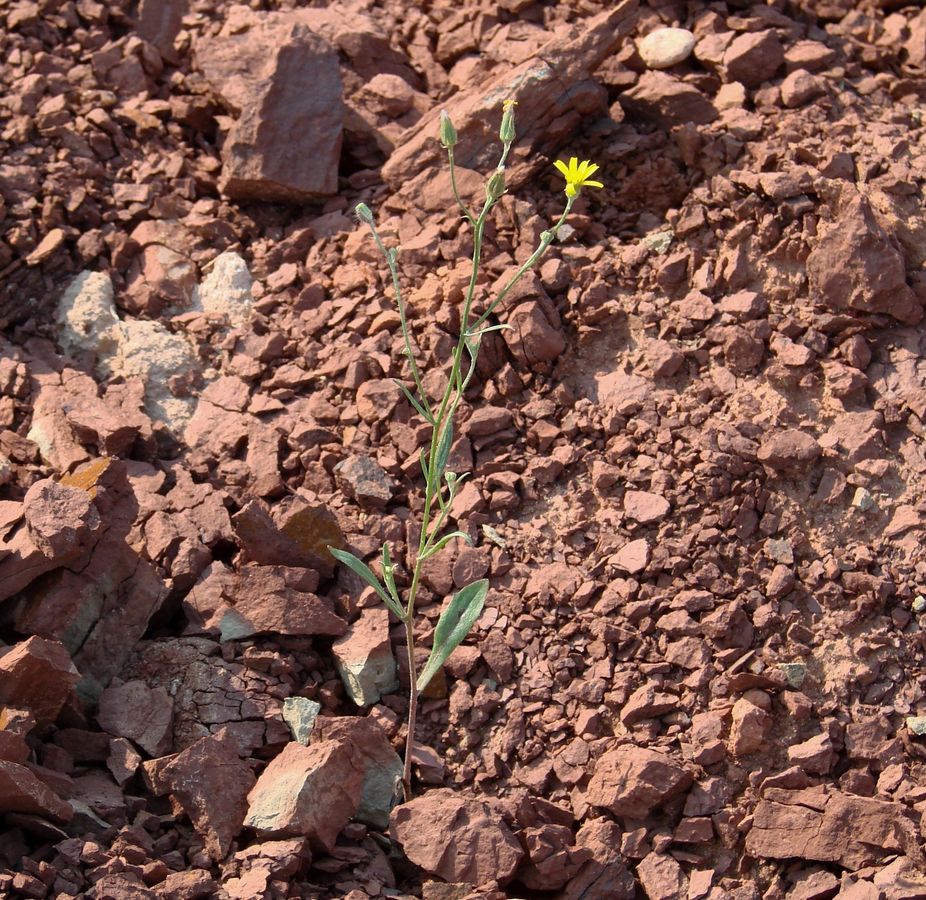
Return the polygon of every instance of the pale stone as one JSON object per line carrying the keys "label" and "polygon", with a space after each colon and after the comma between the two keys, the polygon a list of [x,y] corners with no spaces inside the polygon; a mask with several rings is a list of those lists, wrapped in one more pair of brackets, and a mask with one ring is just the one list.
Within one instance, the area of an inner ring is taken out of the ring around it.
{"label": "pale stone", "polygon": [[638,44],[638,51],[645,64],[652,69],[665,69],[682,62],[690,56],[696,44],[695,36],[688,29],[673,27],[657,28],[644,37]]}

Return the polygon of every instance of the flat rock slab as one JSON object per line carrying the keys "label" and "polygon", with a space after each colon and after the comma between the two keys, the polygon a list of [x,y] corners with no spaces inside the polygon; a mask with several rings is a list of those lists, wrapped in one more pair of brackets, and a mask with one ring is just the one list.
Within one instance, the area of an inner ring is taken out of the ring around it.
{"label": "flat rock slab", "polygon": [[202,41],[196,51],[196,60],[217,94],[238,117],[222,148],[223,168],[219,188],[231,199],[297,203],[336,193],[344,114],[341,77],[336,51],[294,16],[265,15],[243,33],[222,35]]}
{"label": "flat rock slab", "polygon": [[780,859],[797,858],[836,863],[854,871],[873,864],[887,854],[904,853],[921,868],[926,862],[919,846],[916,826],[906,815],[906,808],[902,804],[842,793],[823,786],[793,791],[776,788],[767,789],[755,810],[752,827],[746,837],[745,850],[752,857]]}
{"label": "flat rock slab", "polygon": [[[592,78],[593,71],[619,47],[634,23],[637,0],[624,0],[612,9],[577,25],[564,28],[527,60],[476,88],[459,92],[443,107],[449,114],[460,138],[454,154],[459,167],[484,172],[497,166],[500,151],[498,136],[502,100],[517,100],[517,145],[508,164],[507,182],[510,188],[519,185],[546,162],[542,157],[552,155],[572,136],[581,121],[606,103],[605,89]],[[431,168],[445,166],[445,152],[437,140],[439,111],[437,107],[405,134],[381,172],[388,184],[396,189]]]}
{"label": "flat rock slab", "polygon": [[625,746],[605,753],[597,762],[594,774],[588,786],[587,799],[590,804],[608,809],[616,816],[638,819],[642,819],[671,799],[686,791],[694,781],[692,773],[664,754],[636,746]]}
{"label": "flat rock slab", "polygon": [[63,645],[59,642],[33,636],[17,645],[0,659],[0,704],[7,707],[25,708],[31,712],[40,728],[53,724],[80,676]]}

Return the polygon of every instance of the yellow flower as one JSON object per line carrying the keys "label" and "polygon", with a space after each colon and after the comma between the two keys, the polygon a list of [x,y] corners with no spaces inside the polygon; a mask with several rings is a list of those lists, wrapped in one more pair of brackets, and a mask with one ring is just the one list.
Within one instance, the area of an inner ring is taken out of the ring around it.
{"label": "yellow flower", "polygon": [[598,165],[586,160],[580,163],[577,157],[571,157],[568,165],[559,159],[554,164],[555,168],[566,178],[565,194],[570,198],[576,196],[581,188],[585,186],[599,188],[605,187],[601,182],[591,180],[591,176],[599,169]]}

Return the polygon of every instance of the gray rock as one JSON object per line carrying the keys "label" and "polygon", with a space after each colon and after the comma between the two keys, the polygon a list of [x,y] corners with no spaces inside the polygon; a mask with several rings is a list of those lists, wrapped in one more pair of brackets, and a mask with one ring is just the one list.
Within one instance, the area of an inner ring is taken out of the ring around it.
{"label": "gray rock", "polygon": [[351,625],[346,635],[333,643],[332,650],[338,670],[349,696],[359,706],[363,707],[377,703],[382,695],[398,689],[397,667],[389,641],[388,612],[384,607],[363,610],[359,619]]}
{"label": "gray rock", "polygon": [[322,705],[306,697],[289,697],[284,700],[282,714],[283,719],[289,727],[295,740],[304,745],[308,745],[310,736],[317,717]]}

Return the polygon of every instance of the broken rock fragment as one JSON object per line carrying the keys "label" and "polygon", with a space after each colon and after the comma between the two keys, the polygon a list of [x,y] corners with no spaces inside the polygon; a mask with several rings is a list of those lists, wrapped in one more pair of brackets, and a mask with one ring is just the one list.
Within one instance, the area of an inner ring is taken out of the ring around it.
{"label": "broken rock fragment", "polygon": [[467,882],[478,887],[502,886],[511,880],[524,855],[522,847],[502,817],[482,800],[464,798],[447,788],[430,792],[396,808],[391,815],[390,836],[401,844],[407,858],[426,871],[449,882]]}
{"label": "broken rock fragment", "polygon": [[54,821],[64,823],[70,821],[74,814],[71,806],[60,798],[41,781],[27,767],[5,760],[0,760],[0,813],[17,812],[31,814],[49,818]]}
{"label": "broken rock fragment", "polygon": [[240,33],[227,33],[203,40],[196,49],[197,62],[218,95],[238,118],[222,146],[223,167],[220,188],[231,199],[298,203],[336,193],[344,114],[338,56],[331,46],[293,16],[262,16]]}
{"label": "broken rock fragment", "polygon": [[635,746],[623,746],[604,754],[597,762],[594,774],[588,786],[587,799],[591,805],[608,809],[616,816],[641,820],[660,806],[687,790],[693,782],[693,774],[662,753]]}
{"label": "broken rock fragment", "polygon": [[247,795],[256,782],[251,767],[240,758],[232,742],[215,735],[201,739],[176,756],[160,774],[175,800],[184,810],[203,839],[206,851],[215,862],[224,859],[233,840],[240,830],[247,808]]}
{"label": "broken rock fragment", "polygon": [[363,768],[353,744],[349,741],[325,740],[308,747],[293,741],[267,766],[248,796],[248,808],[244,824],[265,836],[305,836],[316,849],[330,851],[340,831],[357,811],[362,794]]}
{"label": "broken rock fragment", "polygon": [[59,642],[34,636],[16,646],[0,658],[0,706],[24,708],[31,712],[40,728],[53,724],[80,676],[64,646]]}
{"label": "broken rock fragment", "polygon": [[172,744],[173,700],[163,687],[150,688],[144,682],[136,680],[112,686],[104,690],[100,697],[97,719],[102,729],[115,736],[132,740],[153,757],[159,757],[169,752]]}
{"label": "broken rock fragment", "polygon": [[332,650],[338,670],[349,696],[359,707],[369,706],[378,702],[381,696],[398,688],[397,668],[389,640],[389,613],[384,607],[377,607],[363,610],[359,619],[350,626],[346,634],[333,643]]}

